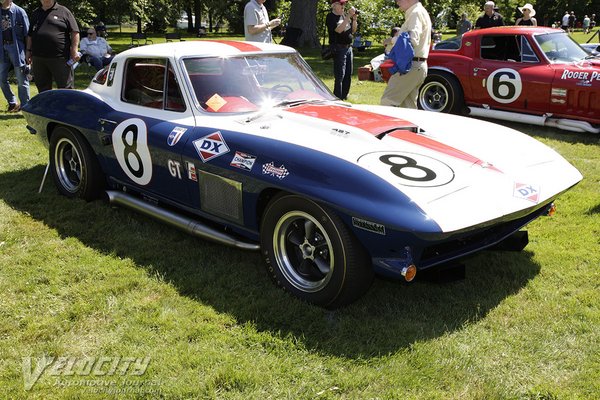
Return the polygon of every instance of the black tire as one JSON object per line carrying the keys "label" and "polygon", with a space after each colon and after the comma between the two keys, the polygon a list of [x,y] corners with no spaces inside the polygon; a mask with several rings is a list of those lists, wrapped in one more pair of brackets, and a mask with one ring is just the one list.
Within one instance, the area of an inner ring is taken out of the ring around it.
{"label": "black tire", "polygon": [[452,75],[446,72],[433,70],[429,72],[424,82],[419,89],[418,102],[419,109],[430,111],[457,114],[461,114],[464,107],[464,96],[462,88],[458,80]]}
{"label": "black tire", "polygon": [[370,286],[374,275],[370,259],[367,253],[346,225],[332,211],[307,199],[294,195],[281,195],[274,198],[268,205],[263,215],[261,227],[261,251],[266,263],[268,272],[276,284],[302,300],[331,309],[340,307],[350,303],[360,297]]}
{"label": "black tire", "polygon": [[104,180],[100,165],[88,142],[78,133],[66,127],[60,126],[53,130],[50,139],[50,169],[55,183],[60,193],[69,198],[81,198],[90,201],[98,198],[104,186]]}

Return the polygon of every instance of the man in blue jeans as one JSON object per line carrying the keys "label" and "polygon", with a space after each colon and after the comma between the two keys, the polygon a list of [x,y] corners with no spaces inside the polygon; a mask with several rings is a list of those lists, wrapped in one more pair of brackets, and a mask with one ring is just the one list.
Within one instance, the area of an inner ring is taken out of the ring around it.
{"label": "man in blue jeans", "polygon": [[[18,112],[21,106],[28,102],[30,97],[29,82],[26,77],[26,70],[25,40],[29,27],[29,20],[25,11],[10,0],[4,0],[2,4],[0,20],[3,48],[0,54],[0,86],[4,96],[8,103],[8,112]],[[18,84],[18,90],[19,104],[9,84],[8,78],[9,70],[14,67],[14,71]]]}
{"label": "man in blue jeans", "polygon": [[335,96],[342,100],[346,100],[349,92],[353,70],[353,54],[352,50],[353,36],[357,29],[357,19],[358,15],[355,9],[351,8],[345,13],[344,6],[348,0],[331,0],[331,11],[326,17],[326,24],[329,35],[329,43],[332,49],[333,55],[334,88],[333,92]]}

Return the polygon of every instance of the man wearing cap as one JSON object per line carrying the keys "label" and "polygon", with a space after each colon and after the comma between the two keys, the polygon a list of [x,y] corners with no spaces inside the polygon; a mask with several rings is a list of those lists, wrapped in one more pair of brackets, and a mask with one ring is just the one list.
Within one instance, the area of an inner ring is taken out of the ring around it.
{"label": "man wearing cap", "polygon": [[272,38],[271,29],[272,29],[280,25],[281,20],[277,18],[272,20],[270,20],[264,4],[266,0],[250,0],[246,5],[244,11],[244,22],[245,40],[250,41],[268,43],[272,43]]}
{"label": "man wearing cap", "polygon": [[537,26],[537,21],[534,17],[536,13],[532,5],[528,3],[521,7],[518,8],[523,15],[523,17],[517,19],[515,25],[520,26]]}
{"label": "man wearing cap", "polygon": [[350,89],[351,79],[353,71],[353,53],[352,49],[353,35],[357,29],[357,13],[353,6],[347,12],[343,9],[348,0],[331,0],[331,11],[326,17],[326,24],[329,36],[329,43],[332,49],[333,57],[334,87],[333,93],[337,97],[345,101]]}
{"label": "man wearing cap", "polygon": [[[2,3],[1,16],[1,30],[2,34],[3,48],[0,52],[0,86],[8,104],[7,112],[17,112],[29,99],[30,95],[29,82],[26,77],[26,57],[25,52],[26,48],[25,41],[29,27],[29,20],[25,11],[10,0],[4,0]],[[18,83],[18,94],[20,105],[10,87],[8,79],[9,70],[12,66]]]}
{"label": "man wearing cap", "polygon": [[495,11],[495,3],[492,1],[487,1],[484,5],[484,14],[478,18],[475,25],[475,29],[482,28],[486,28],[500,26],[504,26],[503,17],[499,13]]}
{"label": "man wearing cap", "polygon": [[414,55],[410,69],[404,74],[397,72],[391,76],[385,89],[380,102],[383,105],[403,107],[417,109],[417,99],[419,88],[424,81],[427,75],[427,60],[431,39],[431,22],[429,14],[422,5],[419,0],[396,0],[396,4],[405,14],[405,20],[403,24],[400,28],[401,32],[407,32],[414,51]]}

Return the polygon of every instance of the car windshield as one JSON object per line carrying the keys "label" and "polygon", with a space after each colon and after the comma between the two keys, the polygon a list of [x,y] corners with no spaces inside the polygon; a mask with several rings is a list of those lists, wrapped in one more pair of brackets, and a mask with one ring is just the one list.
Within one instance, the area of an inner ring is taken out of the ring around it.
{"label": "car windshield", "polygon": [[563,32],[557,32],[538,35],[534,36],[536,41],[550,62],[554,63],[571,62],[579,61],[586,58],[589,54],[582,49],[569,35]]}
{"label": "car windshield", "polygon": [[298,54],[265,54],[260,55],[245,55],[233,57],[205,57],[184,59],[184,63],[198,106],[209,112],[241,113],[262,110],[272,107],[312,101],[334,100],[336,99],[322,82],[315,76],[310,68]]}

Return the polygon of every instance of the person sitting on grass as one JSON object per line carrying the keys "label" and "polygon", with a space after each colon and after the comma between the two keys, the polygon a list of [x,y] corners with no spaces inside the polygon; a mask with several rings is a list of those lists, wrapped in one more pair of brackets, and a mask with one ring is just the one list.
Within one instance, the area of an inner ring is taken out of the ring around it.
{"label": "person sitting on grass", "polygon": [[97,36],[97,31],[93,28],[87,28],[87,36],[82,39],[80,43],[80,50],[87,62],[91,64],[96,70],[100,70],[103,67],[109,64],[114,56],[112,54],[112,48],[105,39]]}

